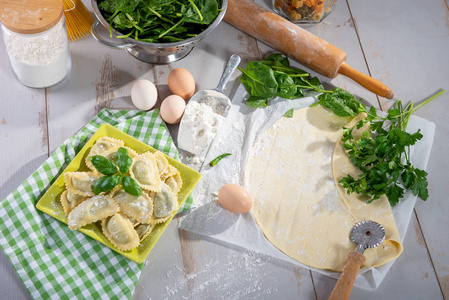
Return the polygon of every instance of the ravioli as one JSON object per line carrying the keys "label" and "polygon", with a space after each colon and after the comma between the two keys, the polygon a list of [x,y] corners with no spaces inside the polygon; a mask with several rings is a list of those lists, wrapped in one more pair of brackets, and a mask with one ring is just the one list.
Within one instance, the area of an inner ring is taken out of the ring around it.
{"label": "ravioli", "polygon": [[67,190],[66,190],[61,194],[60,201],[62,206],[66,215],[67,215],[77,206],[82,202],[88,198],[88,197],[75,194]]}
{"label": "ravioli", "polygon": [[133,162],[130,168],[130,174],[133,179],[135,179],[140,186],[147,191],[158,192],[161,190],[161,186],[162,182],[159,175],[159,172],[155,156],[151,152],[146,152],[146,153],[139,155],[133,159]]}
{"label": "ravioli", "polygon": [[119,249],[124,251],[128,251],[135,248],[140,244],[140,240],[139,236],[134,228],[132,222],[118,213],[112,216],[102,220],[102,230],[104,234],[113,245]]}
{"label": "ravioli", "polygon": [[95,195],[93,191],[93,187],[97,179],[101,176],[92,172],[65,172],[64,177],[66,186],[69,191],[74,194],[91,197]]}
{"label": "ravioli", "polygon": [[169,171],[169,167],[170,165],[167,159],[163,153],[158,151],[153,154],[156,160],[157,165],[160,177],[163,178]]}
{"label": "ravioli", "polygon": [[[183,185],[180,172],[170,164],[166,156],[161,152],[152,153],[148,152],[139,154],[132,149],[125,146],[123,141],[108,137],[100,137],[92,147],[85,161],[86,165],[93,172],[68,172],[64,173],[66,189],[60,196],[60,201],[64,211],[68,218],[68,225],[70,229],[77,230],[89,224],[95,223],[102,228],[103,233],[112,244],[119,250],[128,251],[138,247],[143,240],[150,235],[157,224],[167,221],[177,210],[179,206],[176,195]],[[117,165],[117,152],[120,147],[127,149],[129,155],[132,159],[132,163],[127,174],[137,182],[142,189],[142,195],[134,196],[126,192],[120,184],[116,186],[110,191],[95,195],[93,188],[96,181],[104,175],[94,168],[88,157],[100,155]]]}
{"label": "ravioli", "polygon": [[183,182],[179,171],[173,175],[165,179],[164,183],[167,184],[167,185],[176,196],[180,190],[181,190]]}
{"label": "ravioli", "polygon": [[112,198],[115,202],[116,201],[120,208],[120,211],[129,217],[134,219],[140,223],[149,223],[151,219],[153,210],[153,206],[151,198],[144,192],[142,192],[141,196],[134,196],[129,194],[122,189],[116,192]]}
{"label": "ravioli", "polygon": [[116,139],[109,137],[100,137],[95,143],[90,150],[89,154],[86,158],[85,162],[88,168],[92,170],[92,171],[96,171],[95,167],[94,167],[89,158],[92,156],[99,155],[103,156],[108,153],[121,147],[124,147],[124,142],[121,140]]}
{"label": "ravioli", "polygon": [[176,212],[179,206],[176,195],[174,194],[166,184],[162,184],[161,192],[156,193],[152,196],[153,200],[153,211],[154,221],[157,223],[161,223],[165,221],[172,215]]}
{"label": "ravioli", "polygon": [[80,228],[86,225],[97,221],[113,215],[119,211],[119,207],[117,203],[110,197],[106,195],[98,195],[86,200],[80,204],[69,213],[68,220],[68,224],[70,229],[75,230]]}
{"label": "ravioli", "polygon": [[155,223],[152,223],[148,224],[139,224],[139,225],[134,228],[139,236],[141,242],[142,241],[151,233],[155,226]]}
{"label": "ravioli", "polygon": [[163,175],[161,176],[161,180],[164,181],[168,178],[175,175],[175,174],[179,172],[174,166],[170,165],[168,167],[168,171]]}

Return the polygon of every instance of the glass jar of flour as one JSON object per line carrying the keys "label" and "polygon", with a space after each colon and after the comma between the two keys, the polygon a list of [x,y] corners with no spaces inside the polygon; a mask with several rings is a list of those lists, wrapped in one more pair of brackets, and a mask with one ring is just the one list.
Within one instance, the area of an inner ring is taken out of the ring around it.
{"label": "glass jar of flour", "polygon": [[3,37],[11,66],[13,71],[17,78],[23,85],[34,88],[43,88],[52,86],[63,80],[71,70],[71,60],[67,33],[61,0],[3,0],[0,9],[0,19]]}

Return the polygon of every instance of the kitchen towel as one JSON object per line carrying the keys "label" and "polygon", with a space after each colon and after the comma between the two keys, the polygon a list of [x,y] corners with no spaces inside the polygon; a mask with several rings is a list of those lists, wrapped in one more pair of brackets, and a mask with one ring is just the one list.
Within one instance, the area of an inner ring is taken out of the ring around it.
{"label": "kitchen towel", "polygon": [[[0,246],[6,255],[33,299],[118,299],[131,298],[144,264],[137,264],[78,231],[72,231],[64,224],[36,209],[36,203],[52,183],[63,171],[83,146],[103,123],[107,123],[178,160],[177,150],[164,123],[160,117],[158,109],[149,112],[129,110],[114,110],[104,109],[76,134],[67,140],[58,148],[51,155],[30,177],[0,203]],[[192,205],[193,199],[190,195],[179,211],[188,210]]]}

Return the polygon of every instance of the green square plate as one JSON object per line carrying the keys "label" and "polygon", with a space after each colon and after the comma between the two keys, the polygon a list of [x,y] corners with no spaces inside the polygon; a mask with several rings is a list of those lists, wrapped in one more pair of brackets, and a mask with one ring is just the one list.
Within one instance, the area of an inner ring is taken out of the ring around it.
{"label": "green square plate", "polygon": [[[157,152],[155,149],[108,124],[103,124],[79,152],[63,172],[50,187],[37,204],[37,209],[49,215],[66,224],[67,224],[67,217],[64,212],[59,200],[60,196],[65,189],[65,184],[63,176],[64,172],[85,171],[90,171],[85,164],[85,160],[93,144],[101,137],[106,136],[118,139],[123,140],[126,146],[134,150],[139,153],[148,152]],[[89,224],[78,230],[89,236],[129,259],[137,263],[142,263],[148,255],[163,232],[173,217],[173,216],[165,222],[156,225],[150,235],[143,240],[137,248],[129,251],[122,251],[116,248],[104,235],[100,227],[96,224]],[[176,160],[166,155],[168,162],[179,170],[183,183],[182,188],[178,194],[178,200],[180,207],[184,202],[201,178],[201,174]]]}

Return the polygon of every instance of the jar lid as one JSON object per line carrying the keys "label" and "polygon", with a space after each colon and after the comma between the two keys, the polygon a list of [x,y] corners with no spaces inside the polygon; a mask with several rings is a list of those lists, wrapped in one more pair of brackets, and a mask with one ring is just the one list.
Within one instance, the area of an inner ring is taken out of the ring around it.
{"label": "jar lid", "polygon": [[24,34],[33,34],[43,32],[53,27],[61,19],[63,12],[63,0],[2,0],[0,4],[0,21],[4,27],[14,32]]}

